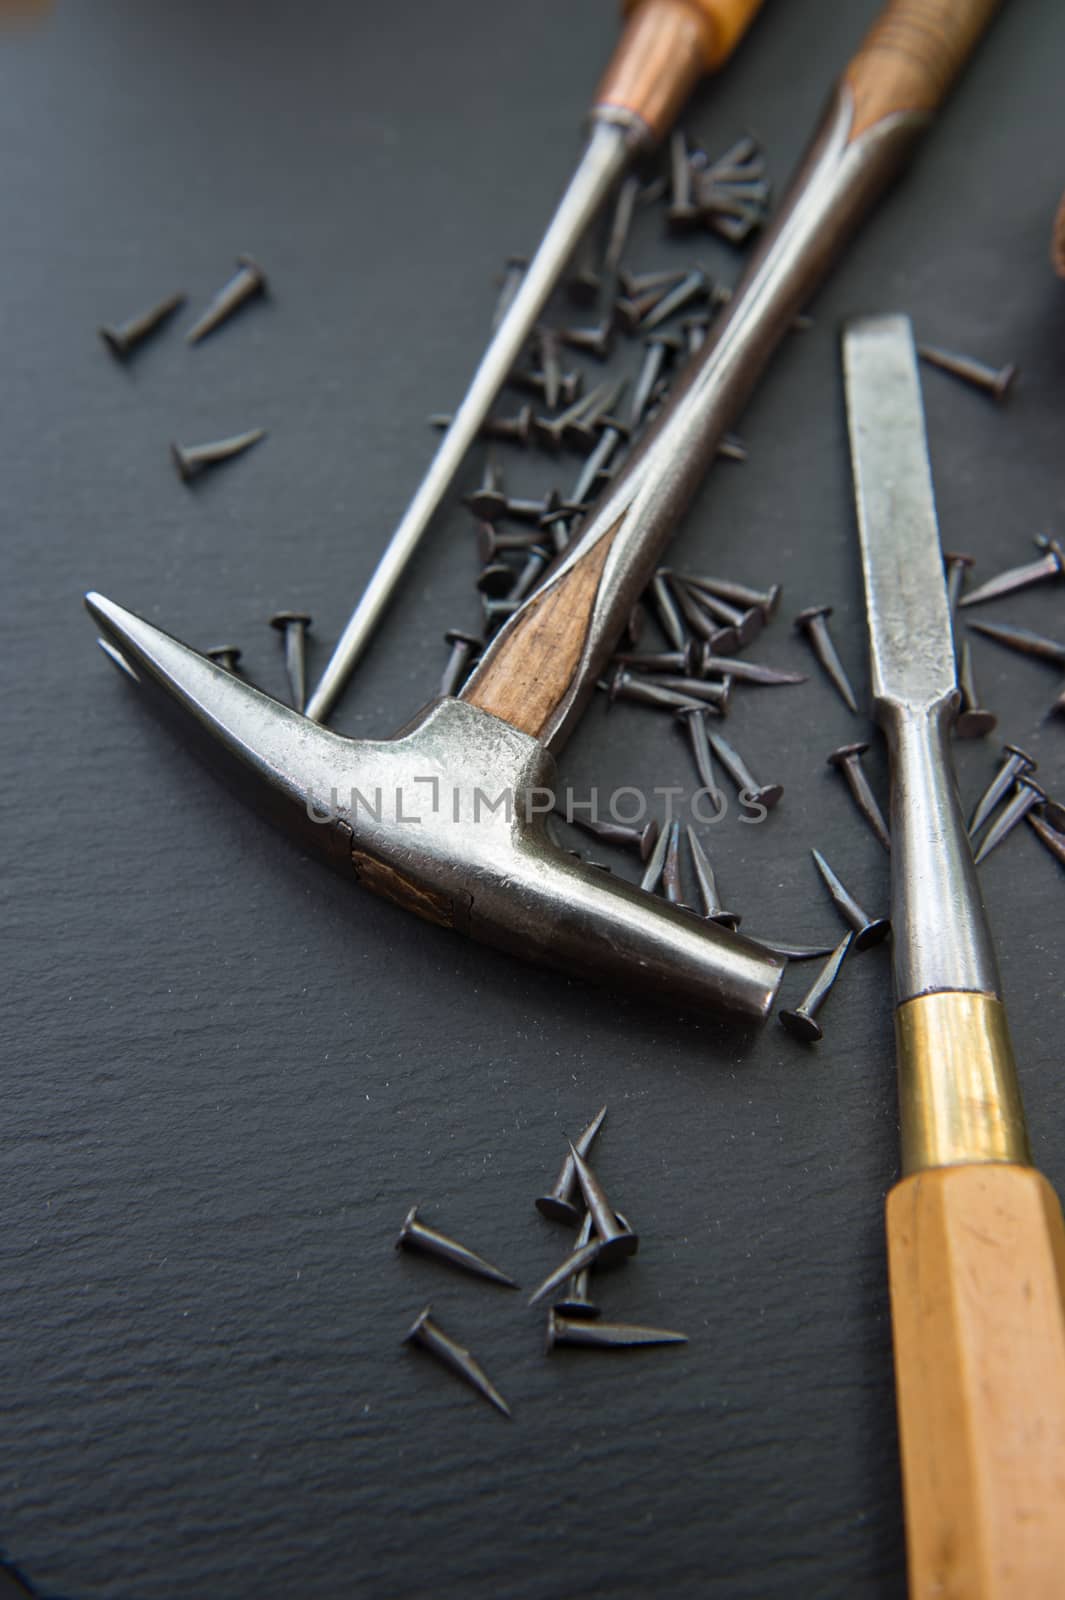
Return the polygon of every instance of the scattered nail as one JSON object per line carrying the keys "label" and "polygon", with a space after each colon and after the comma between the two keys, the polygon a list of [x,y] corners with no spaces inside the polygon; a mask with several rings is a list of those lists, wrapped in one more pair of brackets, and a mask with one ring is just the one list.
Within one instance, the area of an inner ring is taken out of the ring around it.
{"label": "scattered nail", "polygon": [[548,1315],[547,1351],[560,1346],[579,1346],[590,1348],[610,1349],[686,1343],[687,1336],[677,1332],[640,1325],[588,1320],[563,1316],[553,1309]]}
{"label": "scattered nail", "polygon": [[890,932],[890,921],[886,918],[871,919],[849,892],[818,850],[812,849],[812,856],[836,908],[854,933],[854,949],[859,952],[882,942]]}
{"label": "scattered nail", "polygon": [[426,1349],[461,1377],[503,1414],[509,1418],[511,1414],[508,1404],[467,1349],[448,1336],[432,1320],[429,1307],[425,1307],[405,1337],[405,1341]]}
{"label": "scattered nail", "polygon": [[807,1043],[817,1042],[823,1038],[823,1030],[816,1018],[835,982],[854,937],[854,933],[848,933],[839,944],[828,960],[812,986],[798,1007],[779,1011],[781,1024],[796,1038]]}
{"label": "scattered nail", "polygon": [[1017,825],[1033,808],[1045,805],[1048,798],[1045,791],[1029,776],[1025,775],[1017,778],[1014,792],[993,818],[974,856],[975,865],[980,865],[995,848],[1004,841]]}
{"label": "scattered nail", "polygon": [[861,763],[861,757],[869,748],[868,743],[857,743],[841,747],[829,754],[826,762],[842,773],[857,808],[885,850],[891,853],[890,833]]}
{"label": "scattered nail", "polygon": [[661,832],[649,858],[639,885],[642,890],[648,893],[655,893],[661,878],[669,842],[669,833],[668,829]]}
{"label": "scattered nail", "polygon": [[474,659],[483,649],[483,642],[478,636],[459,630],[448,630],[445,634],[445,640],[451,647],[449,657],[442,676],[439,691],[440,697],[448,697],[456,695],[468,676]]}
{"label": "scattered nail", "polygon": [[577,1147],[570,1142],[576,1173],[585,1204],[592,1217],[595,1233],[602,1246],[596,1259],[606,1265],[635,1254],[639,1246],[638,1235],[622,1223],[615,1213],[598,1179]]}
{"label": "scattered nail", "polygon": [[[567,1153],[552,1189],[545,1195],[538,1198],[535,1203],[541,1214],[550,1219],[574,1226],[580,1222],[580,1210],[574,1202],[579,1186],[572,1156]],[[577,1149],[583,1156],[587,1156],[606,1116],[607,1108],[604,1104],[577,1140]]]}
{"label": "scattered nail", "polygon": [[1027,629],[1008,625],[974,621],[968,625],[974,631],[1022,654],[1045,660],[1065,668],[1065,644],[1046,637]]}
{"label": "scattered nail", "polygon": [[1026,819],[1039,838],[1050,852],[1061,864],[1065,866],[1065,834],[1050,826],[1043,817],[1037,814],[1033,809],[1027,813]]}
{"label": "scattered nail", "polygon": [[204,655],[224,670],[234,675],[238,675],[239,662],[241,658],[242,652],[238,647],[231,645],[221,645],[205,650]]}
{"label": "scattered nail", "polygon": [[120,359],[125,359],[152,333],[158,329],[179,308],[185,303],[186,297],[182,292],[169,297],[152,308],[117,326],[103,325],[97,330],[114,355]]}
{"label": "scattered nail", "polygon": [[642,861],[646,862],[653,850],[659,836],[659,823],[653,819],[640,827],[578,815],[571,805],[565,810],[556,807],[556,813],[572,824],[608,843],[637,849]]}
{"label": "scattered nail", "polygon": [[664,895],[671,904],[679,905],[683,903],[683,891],[681,879],[679,855],[680,837],[680,824],[675,820],[669,825],[667,847],[663,864],[661,880]]}
{"label": "scattered nail", "polygon": [[452,1238],[420,1222],[417,1217],[417,1205],[408,1211],[396,1243],[396,1248],[413,1250],[447,1262],[474,1275],[510,1288],[518,1288],[515,1280],[478,1254]]}
{"label": "scattered nail", "polygon": [[746,609],[754,607],[761,611],[764,621],[768,623],[776,613],[782,593],[782,585],[774,584],[763,590],[736,582],[711,577],[691,576],[685,580],[691,587]]}
{"label": "scattered nail", "polygon": [[706,920],[711,921],[734,932],[740,925],[741,917],[722,908],[716,882],[716,877],[706,852],[694,831],[693,827],[689,824],[686,831],[702,907],[702,914]]}
{"label": "scattered nail", "polygon": [[796,627],[806,635],[820,664],[852,713],[857,713],[858,708],[853,690],[828,629],[827,619],[832,613],[832,606],[816,606],[804,610],[796,617]]}
{"label": "scattered nail", "polygon": [[527,1302],[530,1307],[540,1302],[569,1279],[587,1271],[601,1256],[605,1243],[598,1237],[588,1239],[582,1244],[578,1244],[556,1268],[540,1283]]}
{"label": "scattered nail", "polygon": [[958,656],[958,684],[961,697],[961,708],[955,722],[955,731],[959,737],[965,739],[983,737],[992,732],[997,725],[996,714],[980,706],[973,675],[971,640],[965,639]]}
{"label": "scattered nail", "polygon": [[286,671],[289,683],[293,708],[302,713],[306,702],[306,636],[313,619],[307,614],[283,611],[270,618],[270,625],[282,634]]}
{"label": "scattered nail", "polygon": [[974,837],[991,815],[1019,777],[1036,772],[1038,763],[1016,745],[1003,744],[1004,759],[994,777],[977,803],[969,822],[968,831],[970,838]]}
{"label": "scattered nail", "polygon": [[1040,582],[1061,577],[1065,571],[1065,551],[1057,541],[1045,535],[1037,535],[1034,543],[1045,552],[1043,556],[1033,561],[1003,572],[962,596],[959,602],[959,610],[1027,587]]}
{"label": "scattered nail", "polygon": [[244,303],[267,292],[267,279],[261,268],[251,257],[244,255],[237,257],[238,271],[217,294],[197,321],[186,333],[186,341],[190,344],[196,344],[225,321]]}
{"label": "scattered nail", "polygon": [[969,384],[991,394],[999,402],[1005,399],[1017,373],[1017,367],[1012,363],[996,369],[972,358],[922,343],[917,346],[919,357],[928,364],[948,372]]}
{"label": "scattered nail", "polygon": [[947,586],[948,606],[952,620],[955,616],[965,581],[965,574],[975,564],[972,555],[959,553],[945,552],[943,557]]}
{"label": "scattered nail", "polygon": [[236,436],[196,446],[184,447],[172,442],[170,447],[173,461],[183,481],[189,482],[208,469],[242,454],[266,436],[266,429],[256,428]]}
{"label": "scattered nail", "polygon": [[[759,804],[767,810],[773,809],[783,796],[783,787],[780,783],[761,784],[755,779],[738,753],[721,735],[707,730],[707,736],[713,752],[734,782],[740,794],[741,803]],[[748,800],[744,801],[744,796],[749,796]]]}
{"label": "scattered nail", "polygon": [[[591,1262],[573,1274],[564,1297],[556,1303],[554,1309],[558,1314],[567,1318],[585,1320],[598,1319],[601,1314],[599,1306],[591,1300],[589,1293]],[[593,1225],[591,1214],[586,1211],[576,1241],[576,1250],[590,1244]]]}

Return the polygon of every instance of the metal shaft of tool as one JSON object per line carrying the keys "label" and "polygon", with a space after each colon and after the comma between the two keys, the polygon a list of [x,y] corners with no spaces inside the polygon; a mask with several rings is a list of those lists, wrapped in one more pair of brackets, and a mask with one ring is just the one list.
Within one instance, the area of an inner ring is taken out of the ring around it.
{"label": "metal shaft of tool", "polygon": [[872,641],[872,676],[876,713],[888,739],[892,760],[893,913],[896,1002],[935,990],[1000,993],[997,967],[952,769],[948,736],[959,702],[946,583],[943,574],[918,372],[907,319],[886,317],[850,324],[844,340],[844,361],[858,519]]}
{"label": "metal shaft of tool", "polygon": [[[588,515],[579,536],[523,605],[531,608],[604,541],[610,546],[584,637],[580,668],[539,735],[552,750],[559,749],[578,719],[636,601],[651,582],[665,546],[715,456],[718,440],[730,428],[774,351],[868,209],[904,163],[928,119],[905,111],[855,133],[855,103],[845,79],[838,87],[774,225],[767,232],[711,337],[688,363],[653,425]],[[462,693],[472,697],[523,623],[523,607],[498,633]],[[679,649],[687,643],[683,629],[671,642]]]}
{"label": "metal shaft of tool", "polygon": [[362,654],[419,543],[443,499],[581,237],[597,213],[640,139],[634,127],[596,120],[593,126],[582,158],[537,251],[476,370],[464,398],[447,429],[426,474],[397,527],[306,706],[306,716],[319,723],[327,717]]}

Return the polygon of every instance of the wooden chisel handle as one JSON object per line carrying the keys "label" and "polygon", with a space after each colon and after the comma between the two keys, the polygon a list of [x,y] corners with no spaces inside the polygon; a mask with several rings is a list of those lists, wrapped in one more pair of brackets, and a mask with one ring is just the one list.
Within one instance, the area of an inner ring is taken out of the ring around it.
{"label": "wooden chisel handle", "polygon": [[904,112],[933,112],[941,104],[1002,0],[892,0],[872,27],[844,75],[855,101],[855,118],[851,138],[856,139],[871,126],[889,116]]}
{"label": "wooden chisel handle", "polygon": [[661,138],[674,121],[700,76],[721,66],[731,54],[762,4],[762,0],[625,0],[626,27],[597,92],[594,110],[601,114],[613,112],[638,119],[655,139]]}
{"label": "wooden chisel handle", "polygon": [[982,1163],[926,1169],[902,1180],[887,1198],[887,1228],[897,1394],[906,1517],[910,1600],[1060,1600],[1065,1584],[1065,1225],[1055,1191],[1035,1169],[1003,1163]]}

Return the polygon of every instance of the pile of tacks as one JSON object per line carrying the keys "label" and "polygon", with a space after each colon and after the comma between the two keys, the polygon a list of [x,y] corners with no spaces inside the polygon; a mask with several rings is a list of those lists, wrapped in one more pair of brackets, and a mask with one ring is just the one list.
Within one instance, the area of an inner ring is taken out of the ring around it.
{"label": "pile of tacks", "polygon": [[[604,1105],[569,1150],[553,1186],[535,1202],[542,1216],[576,1229],[575,1247],[529,1298],[530,1307],[554,1297],[548,1316],[546,1347],[548,1352],[562,1346],[614,1350],[687,1343],[686,1335],[666,1329],[602,1319],[600,1307],[590,1294],[591,1271],[623,1263],[639,1250],[639,1237],[623,1214],[614,1210],[587,1158],[607,1113]],[[471,1352],[440,1327],[426,1306],[407,1333],[406,1341],[424,1348],[461,1377],[507,1417],[512,1409]],[[514,1279],[476,1252],[447,1235],[421,1222],[412,1206],[397,1241],[397,1248],[424,1253],[484,1280],[510,1288],[520,1287]]]}

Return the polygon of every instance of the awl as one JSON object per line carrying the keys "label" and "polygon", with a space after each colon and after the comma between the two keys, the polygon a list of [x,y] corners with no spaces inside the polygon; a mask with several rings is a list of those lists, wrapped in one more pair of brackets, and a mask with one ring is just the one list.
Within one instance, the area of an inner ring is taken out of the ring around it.
{"label": "awl", "polygon": [[324,721],[363,652],[389,600],[575,248],[628,162],[665,133],[700,77],[726,62],[763,0],[626,0],[627,25],[591,107],[589,138],[574,175],[510,305],[502,317],[424,477],[387,546],[305,709],[308,718]]}
{"label": "awl", "polygon": [[1051,1600],[1062,1593],[1065,1557],[1065,1231],[1058,1197],[1030,1162],[1028,1139],[996,961],[951,767],[949,735],[960,701],[912,329],[904,316],[853,322],[843,338],[846,395],[870,638],[874,704],[890,748],[895,1009],[903,1178],[887,1198],[887,1231],[911,1600]]}

